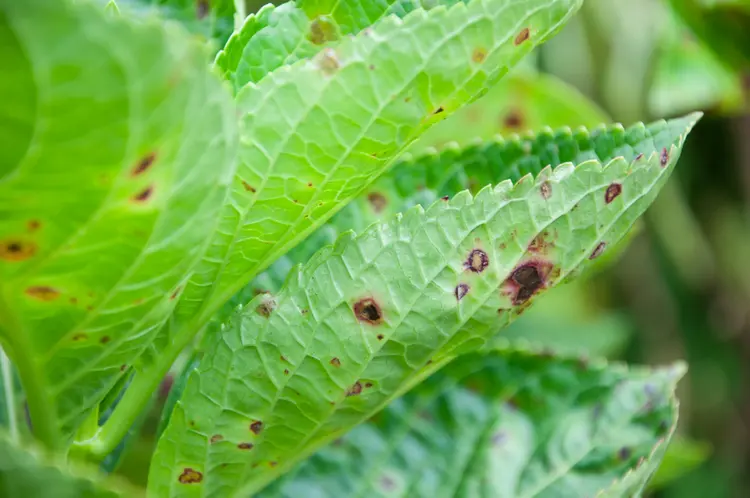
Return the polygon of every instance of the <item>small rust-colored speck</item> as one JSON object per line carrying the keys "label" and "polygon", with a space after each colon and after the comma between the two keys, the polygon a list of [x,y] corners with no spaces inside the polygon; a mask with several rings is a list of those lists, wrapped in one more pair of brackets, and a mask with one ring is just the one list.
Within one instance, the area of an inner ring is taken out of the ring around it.
{"label": "small rust-colored speck", "polygon": [[335,367],[337,368],[340,367],[341,363],[339,359],[340,358],[335,357],[330,360],[330,364]]}
{"label": "small rust-colored speck", "polygon": [[269,466],[272,468],[277,466],[278,462],[274,461],[269,461]]}
{"label": "small rust-colored speck", "polygon": [[194,420],[190,420],[189,419],[188,424],[190,427],[195,427],[196,424]]}
{"label": "small rust-colored speck", "polygon": [[662,149],[660,156],[660,163],[662,167],[664,167],[668,164],[669,160],[669,154],[667,149],[666,147]]}
{"label": "small rust-colored speck", "polygon": [[57,290],[48,286],[33,286],[26,289],[25,292],[27,295],[37,300],[44,301],[52,301],[58,298],[61,293]]}
{"label": "small rust-colored speck", "polygon": [[525,27],[519,32],[514,41],[514,44],[517,46],[528,40],[530,36],[530,31],[528,27]]}
{"label": "small rust-colored speck", "polygon": [[216,435],[211,436],[210,441],[211,444],[214,444],[223,440],[224,439],[222,435],[218,434],[214,434]]}
{"label": "small rust-colored speck", "polygon": [[552,194],[552,188],[550,184],[551,183],[544,181],[540,186],[540,192],[542,197],[546,200],[550,198]]}
{"label": "small rust-colored speck", "polygon": [[379,334],[378,333],[377,338],[379,341],[383,340],[384,336],[383,334]]}
{"label": "small rust-colored speck", "polygon": [[253,448],[253,444],[252,443],[244,442],[242,443],[240,443],[236,446],[241,450],[250,450]]}
{"label": "small rust-colored speck", "polygon": [[289,375],[289,373],[290,373],[288,369],[284,369],[284,375]]}
{"label": "small rust-colored speck", "polygon": [[446,203],[449,199],[449,196],[444,196],[440,198],[442,199],[440,200],[446,201]]}
{"label": "small rust-colored speck", "polygon": [[156,158],[156,153],[153,152],[148,154],[138,161],[132,172],[132,176],[137,176],[147,171],[153,164]]}
{"label": "small rust-colored speck", "polygon": [[644,155],[643,153],[639,153],[635,158],[634,161],[638,161],[642,159]]}
{"label": "small rust-colored speck", "polygon": [[534,253],[547,253],[549,249],[555,246],[554,241],[548,240],[549,234],[547,230],[536,235],[527,248],[528,251]]}
{"label": "small rust-colored speck", "polygon": [[75,342],[79,342],[87,340],[88,338],[87,334],[83,333],[78,333],[72,336],[72,340]]}
{"label": "small rust-colored speck", "polygon": [[483,63],[487,56],[487,52],[484,48],[478,47],[473,51],[472,56],[472,60],[476,63]]}
{"label": "small rust-colored speck", "polygon": [[28,242],[23,242],[19,240],[9,240],[0,242],[0,259],[4,259],[10,261],[22,261],[34,255],[36,251],[36,247],[35,244]]}
{"label": "small rust-colored speck", "polygon": [[611,203],[614,199],[620,195],[622,191],[622,186],[618,183],[612,183],[607,189],[605,195],[605,201],[607,204]]}
{"label": "small rust-colored speck", "polygon": [[366,388],[370,388],[374,385],[370,382],[366,382],[364,387]]}
{"label": "small rust-colored speck", "polygon": [[255,421],[250,424],[250,429],[254,434],[258,435],[263,430],[263,426],[264,426],[262,421]]}
{"label": "small rust-colored speck", "polygon": [[123,373],[126,369],[127,371],[128,366],[126,365],[121,365],[120,370],[121,371],[123,371]]}
{"label": "small rust-colored speck", "polygon": [[100,342],[101,344],[105,344],[109,342],[110,342],[111,338],[108,336],[103,336],[100,338]]}
{"label": "small rust-colored speck", "polygon": [[521,129],[524,125],[524,119],[522,113],[517,109],[511,109],[505,116],[502,122],[503,126],[511,130],[517,130]]}
{"label": "small rust-colored speck", "polygon": [[441,106],[440,105],[433,113],[433,115],[436,115],[441,113],[444,112],[444,108]]}
{"label": "small rust-colored speck", "polygon": [[370,192],[367,196],[368,201],[376,213],[381,213],[387,205],[387,201],[386,197],[382,194],[378,192]]}
{"label": "small rust-colored speck", "polygon": [[288,362],[288,360],[284,355],[280,355],[280,357],[279,357],[282,362]]}
{"label": "small rust-colored speck", "polygon": [[454,291],[454,292],[456,299],[460,301],[469,291],[469,286],[466,284],[462,283],[458,285],[457,285]]}
{"label": "small rust-colored speck", "polygon": [[600,242],[594,250],[589,257],[590,260],[593,260],[599,257],[604,251],[606,247],[606,242]]}
{"label": "small rust-colored speck", "polygon": [[170,297],[170,300],[174,300],[179,294],[181,290],[181,288],[179,285],[173,292]]}
{"label": "small rust-colored speck", "polygon": [[188,467],[189,468],[185,468],[178,478],[178,481],[183,484],[191,484],[200,483],[203,479],[202,473]]}
{"label": "small rust-colored speck", "polygon": [[70,303],[74,305],[77,304],[78,300],[76,297],[70,297],[69,300]]}
{"label": "small rust-colored speck", "polygon": [[361,394],[362,390],[362,385],[358,380],[354,385],[349,388],[346,394],[347,397],[354,396]]}
{"label": "small rust-colored speck", "polygon": [[255,193],[256,191],[257,190],[253,187],[247,182],[243,180],[242,179],[242,184],[245,190],[251,192],[251,193]]}
{"label": "small rust-colored speck", "polygon": [[479,249],[473,249],[469,254],[464,264],[464,268],[475,273],[480,273],[486,269],[489,264],[488,254],[484,251]]}
{"label": "small rust-colored speck", "polygon": [[41,225],[41,223],[37,220],[31,220],[27,222],[28,231],[33,232],[39,229]]}
{"label": "small rust-colored speck", "polygon": [[149,186],[134,196],[133,199],[138,202],[143,202],[149,199],[153,193],[154,189],[153,186]]}
{"label": "small rust-colored speck", "polygon": [[382,313],[380,308],[376,301],[372,298],[363,298],[356,302],[353,307],[354,314],[359,321],[371,324],[372,325],[378,325],[382,323]]}

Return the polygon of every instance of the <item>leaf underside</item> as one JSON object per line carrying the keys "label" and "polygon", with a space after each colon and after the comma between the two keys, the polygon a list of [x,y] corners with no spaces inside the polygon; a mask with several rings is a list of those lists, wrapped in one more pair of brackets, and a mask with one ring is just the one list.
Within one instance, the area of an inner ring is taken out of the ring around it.
{"label": "leaf underside", "polygon": [[27,393],[36,435],[49,442],[70,437],[92,406],[99,402],[151,339],[173,309],[176,298],[207,244],[233,172],[236,141],[233,106],[219,79],[207,71],[204,51],[174,27],[152,22],[136,23],[84,2],[30,0],[0,3],[0,58],[3,74],[14,75],[0,80],[2,94],[8,96],[0,110],[0,135],[4,137],[0,166],[0,338],[20,372]]}
{"label": "leaf underside", "polygon": [[151,350],[153,358],[177,336],[180,343],[193,335],[216,311],[251,279],[314,230],[387,169],[392,159],[424,130],[481,94],[532,48],[550,37],[580,5],[580,0],[477,0],[427,11],[416,9],[402,19],[391,15],[355,36],[347,36],[308,59],[278,68],[255,83],[244,85],[236,97],[241,115],[240,159],[229,202],[224,208],[219,227],[202,262],[185,291],[176,310],[175,326],[165,328]]}
{"label": "leaf underside", "polygon": [[629,140],[645,149],[630,161],[620,156],[603,165],[595,160],[543,169],[536,178],[524,177],[514,185],[508,181],[481,190],[474,198],[466,190],[447,201],[439,200],[425,211],[418,206],[402,216],[373,225],[360,235],[343,234],[334,245],[319,251],[305,266],[294,269],[278,294],[256,296],[217,336],[189,381],[157,448],[149,479],[152,493],[162,496],[234,496],[258,491],[310,453],[367,418],[456,356],[480,347],[496,330],[523,311],[539,293],[589,265],[606,247],[620,239],[653,200],[676,163],[684,139],[697,116],[651,125],[652,140],[644,141],[648,129],[643,124],[615,134],[627,149]]}
{"label": "leaf underside", "polygon": [[[405,496],[414,497],[459,496],[510,498],[521,497],[592,497],[609,487],[608,496],[631,497],[641,490],[659,458],[640,462],[658,447],[665,446],[678,417],[672,391],[682,368],[629,371],[622,366],[588,365],[578,360],[546,356],[515,350],[499,350],[488,353],[462,356],[407,395],[393,402],[381,413],[315,454],[287,476],[275,482],[259,496],[323,498],[333,496]],[[626,476],[629,493],[614,493],[615,482]]]}

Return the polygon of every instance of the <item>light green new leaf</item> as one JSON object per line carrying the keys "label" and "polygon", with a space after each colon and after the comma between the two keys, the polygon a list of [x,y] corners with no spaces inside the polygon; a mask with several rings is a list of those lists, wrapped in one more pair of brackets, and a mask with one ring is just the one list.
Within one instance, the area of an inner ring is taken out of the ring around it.
{"label": "light green new leaf", "polygon": [[404,18],[388,17],[356,37],[350,37],[310,59],[280,68],[255,85],[246,85],[237,97],[241,118],[240,161],[230,200],[222,214],[220,227],[203,261],[183,295],[176,312],[176,327],[165,329],[154,350],[183,345],[212,317],[215,311],[256,275],[324,222],[389,167],[392,159],[410,142],[431,125],[481,93],[535,45],[549,38],[580,5],[580,0],[476,0],[447,9],[415,10]]}
{"label": "light green new leaf", "polygon": [[98,475],[95,471],[75,464],[71,465],[66,463],[65,458],[53,456],[36,447],[19,447],[9,441],[6,435],[0,433],[0,496],[9,498],[22,497],[45,498],[115,498],[122,497],[135,498],[144,494],[121,480]]}
{"label": "light green new leaf", "polygon": [[35,434],[53,446],[69,439],[89,410],[98,403],[148,343],[172,311],[178,294],[205,250],[233,173],[236,145],[234,113],[230,97],[217,78],[207,70],[203,51],[175,26],[162,27],[159,23],[130,21],[123,16],[113,16],[86,2],[32,0],[21,2],[1,0],[0,11],[0,92],[4,96],[0,114],[0,340],[17,367],[26,390]]}
{"label": "light green new leaf", "polygon": [[294,269],[278,295],[261,295],[249,303],[216,338],[189,382],[159,443],[150,472],[150,491],[156,496],[230,496],[256,492],[314,450],[363,421],[457,355],[478,348],[501,327],[524,310],[536,294],[560,282],[587,265],[621,237],[650,204],[674,167],[685,137],[696,121],[696,116],[650,126],[651,141],[642,141],[649,131],[642,125],[612,135],[611,140],[633,156],[632,142],[646,151],[629,161],[621,156],[604,165],[593,159],[574,167],[570,162],[521,179],[514,187],[510,180],[481,190],[474,199],[466,190],[450,200],[436,202],[425,212],[420,206],[385,223],[377,223],[357,237],[345,233],[335,244],[318,252],[305,266]]}
{"label": "light green new leaf", "polygon": [[[296,470],[271,485],[261,496],[322,498],[336,496],[398,496],[405,497],[464,496],[496,498],[535,497],[592,497],[618,479],[623,477],[669,435],[677,417],[673,395],[675,383],[682,374],[682,367],[654,370],[626,368],[618,365],[589,365],[573,359],[534,354],[518,350],[500,350],[463,356],[405,396],[393,402],[380,414],[303,462]],[[634,494],[620,494],[621,498],[631,498]]]}

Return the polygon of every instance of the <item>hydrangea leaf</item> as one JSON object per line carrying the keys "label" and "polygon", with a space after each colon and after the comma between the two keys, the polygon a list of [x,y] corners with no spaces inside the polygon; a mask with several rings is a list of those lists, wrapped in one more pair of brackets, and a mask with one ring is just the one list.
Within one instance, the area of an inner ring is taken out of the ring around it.
{"label": "hydrangea leaf", "polygon": [[[482,354],[472,354],[461,357],[370,420],[312,456],[291,473],[274,483],[259,496],[323,498],[329,496],[466,496],[504,498],[527,497],[593,497],[619,479],[633,480],[639,460],[668,440],[677,417],[674,387],[683,370],[682,366],[654,370],[601,363],[588,364],[576,359],[538,354],[520,350],[504,349]],[[634,494],[611,494],[607,495],[631,498]],[[638,484],[642,486],[647,476],[639,476]]]}
{"label": "hydrangea leaf", "polygon": [[207,246],[234,171],[237,137],[231,96],[205,65],[205,51],[177,27],[110,15],[97,6],[86,2],[32,0],[0,3],[0,62],[2,73],[14,75],[0,81],[5,102],[0,111],[0,200],[0,336],[24,383],[36,435],[51,445],[62,444],[141,352],[173,310],[176,299]]}
{"label": "hydrangea leaf", "polygon": [[10,441],[5,434],[0,434],[0,495],[7,497],[60,498],[115,498],[124,497],[133,498],[144,496],[143,492],[116,478],[107,478],[86,467],[76,464],[68,464],[65,458],[51,455],[47,452],[34,446],[20,447]]}
{"label": "hydrangea leaf", "polygon": [[375,24],[370,30],[348,38],[310,59],[277,69],[256,84],[246,85],[237,97],[241,118],[240,162],[231,195],[210,248],[183,295],[176,312],[176,326],[165,329],[154,349],[158,353],[170,344],[183,345],[212,317],[215,311],[256,275],[324,222],[390,166],[392,159],[424,130],[484,91],[535,45],[549,38],[580,5],[580,0],[477,0],[447,8],[415,10],[403,18],[389,17]]}
{"label": "hydrangea leaf", "polygon": [[[277,295],[261,294],[235,315],[205,354],[197,371],[192,373],[157,448],[150,473],[150,491],[159,496],[241,496],[258,491],[314,451],[366,419],[458,355],[481,347],[503,325],[524,311],[538,294],[580,271],[623,236],[654,199],[675,165],[685,137],[696,121],[696,116],[660,123],[661,132],[652,137],[651,154],[639,154],[630,161],[620,156],[603,165],[596,160],[544,169],[534,178],[528,175],[513,185],[509,180],[481,190],[475,197],[465,190],[449,200],[438,200],[425,211],[419,206],[388,221],[372,225],[360,235],[343,234],[334,245],[321,250],[303,266],[295,268]],[[630,138],[647,133],[644,125],[631,129]]]}

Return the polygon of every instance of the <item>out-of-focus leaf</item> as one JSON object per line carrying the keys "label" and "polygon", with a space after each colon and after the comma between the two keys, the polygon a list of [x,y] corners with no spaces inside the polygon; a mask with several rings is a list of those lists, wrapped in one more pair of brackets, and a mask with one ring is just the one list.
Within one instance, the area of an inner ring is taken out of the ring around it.
{"label": "out-of-focus leaf", "polygon": [[67,464],[64,458],[51,456],[40,449],[33,447],[22,448],[10,442],[4,432],[0,436],[0,496],[10,498],[32,497],[37,498],[114,498],[123,497],[134,498],[144,494],[119,479],[107,478],[97,474],[93,469],[88,469],[77,464]]}
{"label": "out-of-focus leaf", "polygon": [[651,203],[675,165],[685,137],[697,119],[697,115],[613,133],[610,142],[600,144],[602,151],[620,147],[632,160],[619,156],[605,165],[595,160],[543,169],[536,177],[526,176],[514,185],[510,181],[482,189],[474,198],[466,190],[449,200],[439,200],[425,211],[420,206],[386,222],[376,223],[359,236],[344,233],[333,246],[322,249],[304,266],[295,268],[278,294],[257,296],[215,338],[189,382],[159,443],[150,474],[150,491],[160,496],[240,495],[258,491],[314,450],[364,420],[458,355],[481,347],[489,337],[531,303],[534,296],[568,278],[574,270],[584,268],[601,252],[602,244],[618,241]]}
{"label": "out-of-focus leaf", "polygon": [[[682,366],[656,370],[628,369],[619,365],[583,365],[577,360],[510,350],[462,356],[416,389],[390,404],[383,412],[311,457],[287,476],[278,481],[259,496],[324,498],[334,496],[406,496],[410,497],[463,496],[496,498],[537,497],[592,497],[631,471],[669,436],[677,417],[673,396],[675,383],[682,374]],[[641,488],[650,474],[646,473],[636,481]],[[634,494],[607,494],[629,498]]]}
{"label": "out-of-focus leaf", "polygon": [[88,1],[0,1],[0,74],[0,94],[4,95],[0,115],[0,255],[0,336],[24,383],[36,435],[48,444],[62,446],[148,343],[172,311],[178,295],[207,246],[234,170],[237,137],[233,105],[220,80],[207,69],[204,49],[176,26],[112,15]]}
{"label": "out-of-focus leaf", "polygon": [[430,129],[407,150],[413,154],[421,154],[430,146],[440,150],[450,143],[456,142],[460,145],[466,145],[478,139],[490,139],[499,134],[506,136],[510,134],[541,130],[549,128],[557,129],[566,126],[571,128],[584,127],[592,128],[611,121],[604,111],[574,88],[552,76],[526,71],[515,72],[504,78],[484,96]]}

